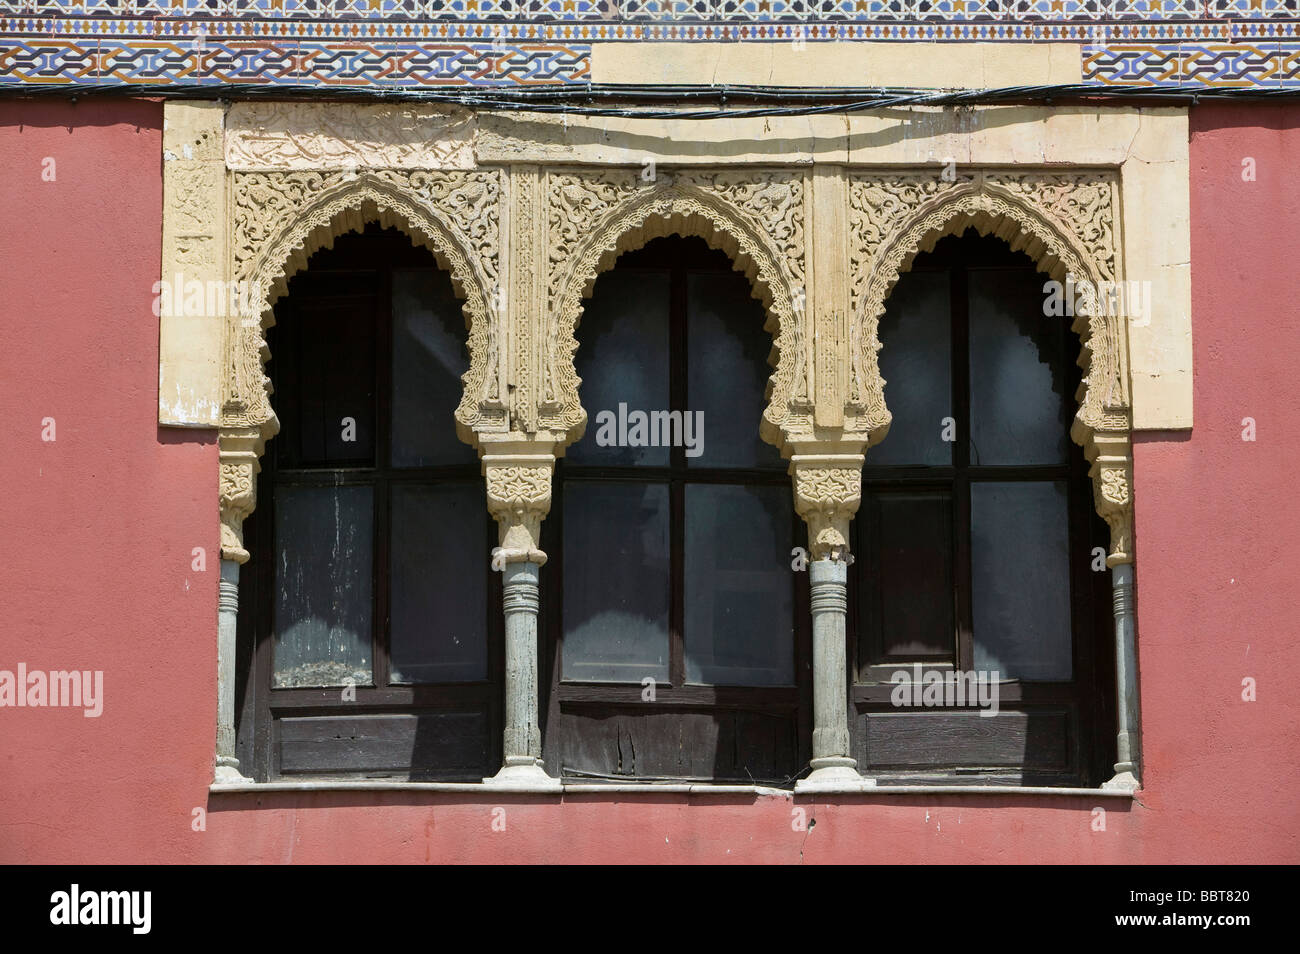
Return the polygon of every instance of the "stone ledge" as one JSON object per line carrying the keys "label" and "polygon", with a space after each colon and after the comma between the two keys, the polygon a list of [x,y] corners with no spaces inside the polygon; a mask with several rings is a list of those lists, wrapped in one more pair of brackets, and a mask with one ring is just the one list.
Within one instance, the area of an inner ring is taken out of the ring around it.
{"label": "stone ledge", "polygon": [[794,798],[845,795],[874,798],[902,795],[1059,796],[1133,799],[1138,793],[1127,789],[1065,788],[1042,786],[952,785],[878,785],[873,788],[820,789],[814,793],[796,793],[789,789],[752,785],[665,783],[566,783],[559,787],[495,787],[481,783],[304,780],[292,782],[257,783],[219,783],[208,786],[210,794],[260,794],[282,792],[303,793],[349,791],[456,793],[473,793],[489,796],[512,795],[571,795],[611,794],[619,795],[682,794],[703,796],[736,795]]}

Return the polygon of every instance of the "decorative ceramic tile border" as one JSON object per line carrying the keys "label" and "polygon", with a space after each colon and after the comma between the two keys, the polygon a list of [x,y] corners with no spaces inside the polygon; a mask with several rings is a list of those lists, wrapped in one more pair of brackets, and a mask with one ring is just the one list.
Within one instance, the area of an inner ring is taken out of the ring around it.
{"label": "decorative ceramic tile border", "polygon": [[0,0],[0,84],[201,84],[205,82],[341,85],[387,88],[453,85],[492,86],[591,82],[591,44],[622,41],[683,42],[1061,42],[1083,47],[1083,80],[1104,85],[1239,87],[1291,87],[1297,85],[1295,44],[1300,43],[1300,0]]}
{"label": "decorative ceramic tile border", "polygon": [[452,85],[499,86],[586,82],[589,70],[590,45],[508,44],[494,49],[491,45],[436,42],[263,41],[179,40],[173,42],[106,38],[82,41],[53,37],[29,36],[0,39],[0,84],[111,83],[200,85],[204,83],[317,84],[324,86],[429,87]]}
{"label": "decorative ceramic tile border", "polygon": [[798,22],[904,20],[925,21],[1066,21],[1250,19],[1292,18],[1300,14],[1298,0],[0,0],[0,13],[42,17],[185,18],[306,19],[320,21],[442,20],[476,22],[516,19],[567,22]]}
{"label": "decorative ceramic tile border", "polygon": [[1199,85],[1209,88],[1254,87],[1300,89],[1300,43],[1240,43],[1205,42],[1176,44],[1114,44],[1108,47],[1085,46],[1083,54],[1083,81],[1112,85],[1164,86]]}

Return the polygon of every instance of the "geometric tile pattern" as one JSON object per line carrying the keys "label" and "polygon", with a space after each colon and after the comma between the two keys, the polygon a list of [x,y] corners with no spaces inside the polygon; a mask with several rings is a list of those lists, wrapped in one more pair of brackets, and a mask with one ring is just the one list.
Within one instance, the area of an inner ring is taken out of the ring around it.
{"label": "geometric tile pattern", "polygon": [[196,84],[220,82],[397,88],[451,85],[494,86],[590,82],[590,44],[613,40],[709,42],[786,42],[793,39],[943,43],[953,41],[1068,42],[1082,45],[1084,81],[1101,85],[1300,88],[1300,0],[0,0],[0,84]]}
{"label": "geometric tile pattern", "polygon": [[1113,44],[1107,47],[1085,46],[1083,56],[1083,77],[1085,81],[1109,85],[1150,86],[1199,86],[1209,88],[1277,88],[1300,89],[1300,42],[1262,43],[1231,43],[1202,42],[1175,44]]}
{"label": "geometric tile pattern", "polygon": [[39,17],[227,18],[260,20],[375,21],[396,19],[471,22],[494,20],[570,22],[726,22],[924,20],[952,21],[1029,20],[1064,22],[1076,20],[1190,20],[1295,18],[1300,12],[1298,0],[0,0],[0,14]]}
{"label": "geometric tile pattern", "polygon": [[324,86],[427,87],[453,84],[488,86],[587,82],[590,45],[519,44],[501,45],[442,42],[289,41],[276,43],[204,39],[167,42],[107,38],[83,43],[58,38],[30,36],[0,39],[0,83],[194,84],[228,82],[260,84],[316,84]]}

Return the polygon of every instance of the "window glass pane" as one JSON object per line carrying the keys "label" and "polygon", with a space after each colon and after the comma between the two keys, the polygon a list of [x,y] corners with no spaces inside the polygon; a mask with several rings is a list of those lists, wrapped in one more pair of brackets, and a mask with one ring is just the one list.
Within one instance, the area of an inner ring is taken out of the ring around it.
{"label": "window glass pane", "polygon": [[297,404],[299,456],[286,462],[309,464],[351,464],[372,462],[375,443],[375,357],[374,299],[367,296],[341,296],[330,300],[314,299],[302,300],[292,315],[292,339],[286,360],[297,364],[292,387]]}
{"label": "window glass pane", "polygon": [[469,366],[463,342],[466,334],[463,314],[447,273],[435,269],[395,270],[392,277],[392,423],[391,460],[394,467],[431,466],[475,462],[475,451],[457,438],[455,431],[454,412],[464,389],[460,377]]}
{"label": "window glass pane", "polygon": [[648,676],[664,682],[668,679],[670,570],[669,497],[667,484],[599,483],[569,480],[564,486],[563,579],[563,677],[569,680],[637,682]]}
{"label": "window glass pane", "polygon": [[687,682],[729,685],[788,685],[793,683],[793,607],[790,563],[792,515],[791,493],[788,487],[749,487],[692,483],[685,488],[685,609],[684,632]]}
{"label": "window glass pane", "polygon": [[970,338],[970,389],[972,426],[970,459],[972,464],[1058,464],[1068,461],[1068,427],[1063,413],[1065,398],[1064,344],[1067,318],[1044,316],[1044,285],[1046,277],[1028,268],[1020,269],[971,269],[969,276]]}
{"label": "window glass pane", "polygon": [[373,517],[373,495],[371,487],[277,487],[275,494],[275,533],[276,545],[274,687],[344,685],[349,679],[359,686],[372,682],[371,653]]}
{"label": "window glass pane", "polygon": [[696,425],[691,435],[695,438],[694,450],[688,446],[686,458],[689,466],[787,469],[778,450],[759,438],[759,426],[766,403],[764,393],[771,370],[767,360],[772,344],[770,335],[763,330],[764,314],[760,303],[752,298],[747,280],[737,272],[701,272],[687,275],[687,406]]}
{"label": "window glass pane", "polygon": [[[883,346],[879,354],[880,371],[886,382],[885,397],[893,419],[885,440],[867,452],[866,465],[951,465],[952,440],[945,440],[945,418],[954,416],[951,393],[950,274],[946,271],[920,270],[903,274],[888,299],[878,333]],[[948,429],[947,437],[959,438],[954,429]]]}
{"label": "window glass pane", "polygon": [[875,492],[869,495],[857,522],[868,558],[856,563],[865,598],[861,659],[864,664],[919,661],[955,661],[956,634],[954,619],[952,501],[947,490]]}
{"label": "window glass pane", "polygon": [[437,485],[394,485],[392,490],[391,583],[391,681],[395,683],[427,683],[473,681],[486,678],[486,568],[488,564],[483,484],[479,482],[444,482]]}
{"label": "window glass pane", "polygon": [[568,459],[585,464],[625,465],[640,464],[663,466],[669,463],[669,448],[651,445],[650,412],[669,410],[669,317],[670,275],[665,271],[615,270],[601,276],[583,314],[577,336],[580,344],[575,359],[580,380],[580,399],[589,416],[585,436],[565,453]]}
{"label": "window glass pane", "polygon": [[971,485],[974,667],[978,670],[999,670],[1003,676],[1045,681],[1067,681],[1072,675],[1067,484],[1063,481],[1050,482],[976,482]]}

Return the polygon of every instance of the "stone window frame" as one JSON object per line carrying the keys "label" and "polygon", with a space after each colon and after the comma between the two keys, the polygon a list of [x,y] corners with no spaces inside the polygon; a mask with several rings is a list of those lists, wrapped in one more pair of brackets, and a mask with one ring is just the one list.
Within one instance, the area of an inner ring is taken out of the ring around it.
{"label": "stone window frame", "polygon": [[802,790],[858,791],[870,787],[849,758],[840,673],[844,670],[844,563],[849,523],[859,503],[862,456],[888,432],[889,414],[877,363],[877,326],[889,290],[919,252],[966,226],[1004,238],[1052,278],[1151,282],[1150,313],[1140,323],[1100,315],[1074,322],[1083,340],[1084,381],[1072,433],[1091,463],[1095,505],[1111,527],[1120,723],[1115,788],[1130,793],[1140,785],[1133,591],[1132,432],[1186,429],[1192,424],[1187,110],[1181,109],[991,107],[891,110],[809,119],[646,121],[474,113],[449,107],[195,102],[165,103],[163,277],[246,284],[248,306],[231,315],[162,315],[160,331],[160,425],[218,428],[222,559],[218,636],[217,782],[243,782],[233,755],[233,639],[242,520],[253,509],[259,454],[277,428],[262,368],[271,307],[313,251],[370,220],[398,227],[432,252],[464,301],[470,358],[456,432],[478,450],[506,558],[507,684],[506,764],[495,782],[553,791],[560,785],[541,770],[536,696],[538,532],[549,506],[553,461],[586,427],[572,362],[582,298],[620,253],[665,233],[698,235],[730,256],[764,305],[774,342],[771,390],[760,433],[789,459],[796,508],[809,525],[814,613],[814,770]]}

